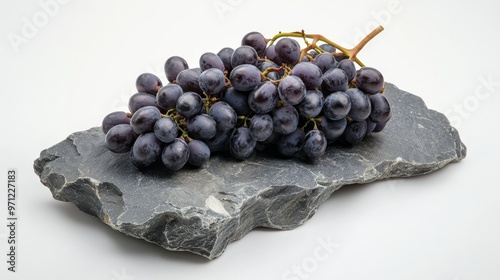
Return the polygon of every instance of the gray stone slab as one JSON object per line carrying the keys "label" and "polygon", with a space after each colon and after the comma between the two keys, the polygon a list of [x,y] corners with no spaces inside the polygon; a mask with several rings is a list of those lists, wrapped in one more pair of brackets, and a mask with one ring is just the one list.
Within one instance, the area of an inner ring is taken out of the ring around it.
{"label": "gray stone slab", "polygon": [[238,161],[224,156],[214,156],[203,169],[186,168],[173,174],[160,166],[144,172],[138,171],[130,162],[127,155],[110,153],[104,146],[104,135],[99,127],[71,134],[67,139],[41,152],[40,157],[34,161],[34,168],[42,183],[49,188],[55,199],[73,203],[82,211],[96,217],[112,228],[125,234],[157,244],[169,250],[190,252],[212,259],[221,255],[230,242],[241,238],[255,227],[265,227],[288,230],[301,225],[314,215],[320,205],[336,190],[345,185],[366,183],[385,178],[414,176],[429,173],[466,157],[466,147],[461,141],[458,133],[443,114],[427,108],[422,99],[417,96],[401,90],[391,84],[387,84],[386,95],[393,108],[393,116],[384,131],[369,136],[361,143],[351,148],[339,146],[329,147],[326,153],[317,164],[313,165],[293,159],[286,160],[259,153],[244,161]]}

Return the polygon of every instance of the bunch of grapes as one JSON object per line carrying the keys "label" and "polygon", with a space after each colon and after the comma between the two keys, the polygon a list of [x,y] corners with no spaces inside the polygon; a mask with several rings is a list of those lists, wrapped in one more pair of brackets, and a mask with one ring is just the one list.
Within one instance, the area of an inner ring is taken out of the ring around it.
{"label": "bunch of grapes", "polygon": [[[381,73],[374,68],[364,66],[356,56],[360,49],[383,28],[379,27],[371,33],[353,49],[346,49],[320,35],[310,35],[303,32],[280,33],[268,40],[260,32],[250,32],[244,36],[240,46],[234,49],[226,46],[217,53],[207,52],[200,56],[198,68],[190,68],[186,60],[178,56],[167,58],[165,65],[167,83],[164,87],[160,78],[150,73],[141,74],[136,81],[137,92],[129,99],[129,112],[113,112],[104,117],[102,124],[106,147],[114,153],[128,153],[132,164],[142,169],[160,161],[170,170],[178,170],[187,164],[194,166],[202,166],[217,152],[228,152],[237,159],[243,160],[248,158],[256,151],[269,147],[284,157],[295,157],[313,163],[323,155],[328,146],[334,144],[353,145],[359,143],[368,134],[382,131],[391,116],[391,107],[384,94],[384,79]],[[304,39],[306,47],[302,48],[294,37]]]}

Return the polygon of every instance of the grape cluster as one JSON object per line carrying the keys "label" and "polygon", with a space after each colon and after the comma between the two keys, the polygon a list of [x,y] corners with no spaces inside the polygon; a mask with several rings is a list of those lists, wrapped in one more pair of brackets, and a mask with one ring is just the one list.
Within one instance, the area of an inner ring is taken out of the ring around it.
{"label": "grape cluster", "polygon": [[217,53],[207,52],[200,56],[198,67],[190,68],[186,60],[178,56],[169,57],[165,63],[165,72],[168,83],[164,86],[160,78],[150,73],[140,74],[136,81],[137,92],[129,98],[129,112],[113,112],[104,117],[102,124],[106,147],[114,153],[128,153],[132,164],[142,169],[160,161],[169,170],[178,170],[187,164],[194,166],[203,166],[216,152],[227,152],[237,159],[247,159],[257,150],[264,150],[269,147],[283,157],[296,157],[309,162],[314,162],[322,156],[329,145],[335,144],[352,145],[359,143],[368,134],[382,131],[391,116],[391,107],[384,94],[384,78],[376,68],[362,66],[356,70],[355,53],[340,52],[334,45],[326,43],[316,46],[317,39],[301,49],[298,41],[281,33],[272,39],[266,39],[260,32],[250,32],[244,36],[240,46],[234,49],[226,46]]}

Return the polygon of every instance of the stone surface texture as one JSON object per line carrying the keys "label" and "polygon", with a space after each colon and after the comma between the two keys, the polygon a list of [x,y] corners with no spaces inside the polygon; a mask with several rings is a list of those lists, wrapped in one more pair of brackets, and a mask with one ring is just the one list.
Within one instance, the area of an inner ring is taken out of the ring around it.
{"label": "stone surface texture", "polygon": [[55,199],[73,203],[82,211],[97,218],[119,232],[157,244],[169,250],[190,252],[212,259],[221,255],[230,242],[241,238],[256,226],[287,230],[298,227],[312,217],[322,203],[336,190],[345,185],[366,183],[385,178],[414,176],[429,173],[466,157],[466,147],[461,141],[458,133],[443,114],[427,108],[421,98],[401,90],[388,82],[386,94],[393,108],[393,117],[382,132],[368,136],[363,142],[353,147],[334,146],[328,148],[327,152],[317,164],[313,165],[294,159],[282,159],[259,153],[244,161],[239,161],[229,157],[215,156],[201,169],[188,168],[172,173],[159,166],[144,172],[138,170],[129,162],[127,154],[114,154],[104,147],[104,135],[99,127],[71,134],[67,139],[41,152],[40,157],[34,161],[34,168],[42,183],[49,188]]}

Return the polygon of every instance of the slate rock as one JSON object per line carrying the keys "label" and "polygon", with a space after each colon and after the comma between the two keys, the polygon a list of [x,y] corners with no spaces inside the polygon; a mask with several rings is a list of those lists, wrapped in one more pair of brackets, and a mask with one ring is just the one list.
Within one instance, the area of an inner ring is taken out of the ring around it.
{"label": "slate rock", "polygon": [[288,230],[298,227],[312,217],[322,203],[336,190],[345,185],[367,183],[384,178],[417,176],[437,170],[452,162],[456,162],[466,157],[466,147],[461,141],[458,133],[443,114],[427,108],[422,99],[388,83],[385,93],[393,108],[393,116],[383,131],[369,136],[353,147],[337,146],[329,147],[325,155],[315,164],[304,163],[296,159],[282,159],[258,152],[248,160],[240,161],[225,156],[214,156],[202,169],[186,168],[176,172],[170,172],[160,165],[146,171],[140,171],[131,164],[127,154],[114,154],[104,147],[104,135],[99,127],[71,134],[63,141],[41,152],[40,157],[34,161],[34,168],[42,183],[49,188],[55,199],[73,203],[82,211],[99,219],[112,228],[125,234],[151,242],[172,251],[188,251],[212,259],[221,255],[230,242],[241,238],[255,227],[265,227]]}

